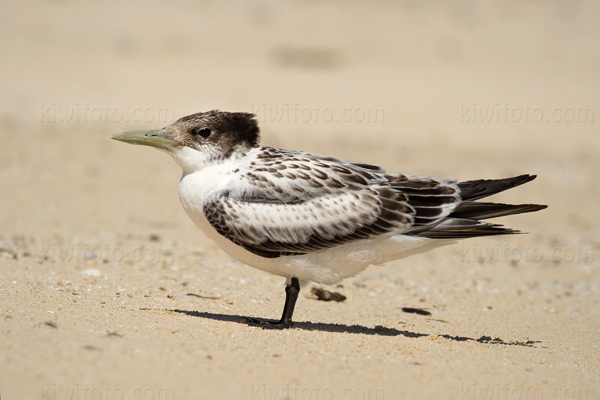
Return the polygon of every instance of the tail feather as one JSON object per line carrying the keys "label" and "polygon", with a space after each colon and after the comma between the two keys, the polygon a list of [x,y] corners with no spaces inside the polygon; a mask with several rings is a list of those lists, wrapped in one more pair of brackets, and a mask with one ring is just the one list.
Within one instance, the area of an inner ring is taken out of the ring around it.
{"label": "tail feather", "polygon": [[498,193],[534,180],[537,176],[535,175],[524,174],[516,177],[501,179],[487,180],[485,179],[459,182],[458,185],[460,189],[460,194],[463,201],[471,200],[471,201],[480,199]]}
{"label": "tail feather", "polygon": [[501,225],[488,223],[480,220],[524,213],[533,212],[547,208],[547,205],[527,204],[519,204],[515,205],[507,204],[475,201],[523,184],[535,179],[536,175],[522,175],[511,178],[492,180],[479,180],[467,181],[458,183],[462,201],[450,215],[438,224],[412,232],[417,236],[435,239],[458,239],[481,236],[512,234],[520,233],[520,231],[505,227]]}
{"label": "tail feather", "polygon": [[496,203],[467,201],[460,204],[451,215],[451,217],[458,218],[463,218],[477,220],[500,217],[510,215],[532,212],[547,208],[547,205],[527,204],[521,204],[517,205]]}
{"label": "tail feather", "polygon": [[455,218],[450,218],[430,229],[418,233],[418,236],[434,239],[458,239],[483,236],[514,234],[520,233],[520,231],[504,227],[498,224],[492,224],[476,220]]}

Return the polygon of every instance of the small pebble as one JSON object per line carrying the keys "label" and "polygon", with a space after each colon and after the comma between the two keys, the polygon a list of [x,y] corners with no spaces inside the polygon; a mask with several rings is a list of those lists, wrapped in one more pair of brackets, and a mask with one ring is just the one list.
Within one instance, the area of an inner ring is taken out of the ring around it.
{"label": "small pebble", "polygon": [[329,291],[321,288],[313,287],[310,292],[315,296],[317,300],[326,301],[330,301],[343,302],[347,297],[341,293]]}
{"label": "small pebble", "polygon": [[4,242],[0,241],[0,252],[5,252],[13,254],[15,253],[15,249],[13,245],[9,242]]}
{"label": "small pebble", "polygon": [[90,268],[85,270],[82,273],[85,275],[98,277],[102,275],[102,271],[96,268]]}

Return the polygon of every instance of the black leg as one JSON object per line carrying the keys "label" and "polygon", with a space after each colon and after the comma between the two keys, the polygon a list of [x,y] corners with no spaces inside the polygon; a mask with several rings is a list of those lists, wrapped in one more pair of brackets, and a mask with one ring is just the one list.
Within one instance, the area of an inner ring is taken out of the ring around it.
{"label": "black leg", "polygon": [[279,321],[267,320],[262,320],[251,318],[245,318],[250,325],[257,326],[267,329],[282,329],[289,328],[293,325],[292,321],[292,317],[295,305],[300,289],[298,278],[293,277],[290,284],[286,285],[285,292],[286,290],[286,299],[281,319]]}

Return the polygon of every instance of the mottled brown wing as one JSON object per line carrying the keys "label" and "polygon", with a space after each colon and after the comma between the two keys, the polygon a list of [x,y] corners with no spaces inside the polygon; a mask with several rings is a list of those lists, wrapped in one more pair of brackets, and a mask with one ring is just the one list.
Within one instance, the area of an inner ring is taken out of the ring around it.
{"label": "mottled brown wing", "polygon": [[412,210],[402,194],[387,187],[379,187],[366,190],[352,191],[339,191],[325,196],[315,197],[302,201],[289,203],[265,201],[265,196],[260,193],[251,194],[247,192],[243,198],[236,197],[229,191],[213,192],[205,199],[204,212],[209,222],[219,233],[240,246],[258,255],[270,258],[319,251],[356,241],[372,238],[376,236],[406,232],[412,225]]}

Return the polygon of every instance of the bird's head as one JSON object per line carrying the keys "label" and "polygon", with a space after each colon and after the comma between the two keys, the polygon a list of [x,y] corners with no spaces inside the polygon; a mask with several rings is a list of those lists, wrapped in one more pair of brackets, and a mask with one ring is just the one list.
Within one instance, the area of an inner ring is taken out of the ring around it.
{"label": "bird's head", "polygon": [[167,152],[181,165],[185,172],[192,172],[202,169],[209,164],[227,159],[234,154],[243,154],[254,147],[258,146],[259,136],[259,128],[253,114],[247,113],[236,113],[214,110],[209,112],[197,113],[183,117],[162,129],[126,132],[111,136],[112,139],[132,144],[152,146]]}

